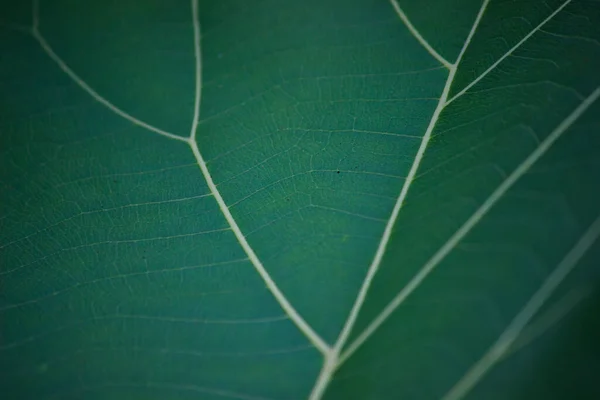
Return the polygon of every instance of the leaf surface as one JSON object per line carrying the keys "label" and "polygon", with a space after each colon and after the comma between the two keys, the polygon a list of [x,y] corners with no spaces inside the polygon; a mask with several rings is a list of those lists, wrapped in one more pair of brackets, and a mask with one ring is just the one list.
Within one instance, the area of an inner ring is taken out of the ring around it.
{"label": "leaf surface", "polygon": [[596,398],[600,395],[591,372],[600,367],[593,338],[600,330],[593,312],[597,299],[600,221],[600,4],[596,1],[482,1],[464,0],[420,2],[369,0],[292,2],[272,1],[64,1],[5,2],[0,20],[1,149],[0,310],[0,389],[12,399],[441,399]]}

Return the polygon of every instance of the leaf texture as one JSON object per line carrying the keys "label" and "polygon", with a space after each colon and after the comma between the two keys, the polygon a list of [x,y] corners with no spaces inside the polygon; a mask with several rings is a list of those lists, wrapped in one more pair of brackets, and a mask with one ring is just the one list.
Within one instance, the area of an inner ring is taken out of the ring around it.
{"label": "leaf texture", "polygon": [[409,1],[392,0],[310,1],[36,1],[4,1],[0,25],[0,152],[1,211],[0,251],[0,389],[11,399],[442,399],[599,398],[592,371],[599,369],[596,317],[600,224],[600,3],[594,0],[504,1],[495,0]]}

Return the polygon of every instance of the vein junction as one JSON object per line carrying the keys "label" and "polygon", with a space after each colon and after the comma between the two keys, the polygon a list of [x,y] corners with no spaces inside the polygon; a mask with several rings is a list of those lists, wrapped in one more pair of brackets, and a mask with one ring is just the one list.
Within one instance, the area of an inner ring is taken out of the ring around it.
{"label": "vein junction", "polygon": [[460,63],[479,25],[490,0],[484,0],[468,35],[455,62],[450,64],[434,50],[414,27],[395,0],[391,0],[392,5],[409,30],[430,54],[448,68],[449,74],[438,103],[426,131],[387,225],[372,263],[342,331],[331,352],[325,359],[323,367],[310,396],[310,400],[318,400],[322,398],[334,373],[387,319],[424,280],[430,273],[453,249],[457,244],[483,217],[504,194],[548,149],[600,95],[600,88],[595,91],[541,143],[538,147],[490,196],[483,204],[463,225],[434,255],[357,338],[344,349],[357,317],[364,302],[371,283],[380,265],[392,232],[395,222],[419,167],[435,126],[444,108],[463,94],[495,68],[503,60],[510,55],[572,1],[567,0],[491,66],[454,97],[449,98],[449,92]]}
{"label": "vein junction", "polygon": [[[341,356],[341,363],[352,355],[364,342],[392,313],[424,280],[431,272],[452,250],[456,245],[479,221],[520,176],[526,172],[530,167],[565,130],[558,128],[542,143],[538,147],[490,196],[483,204],[463,225],[432,257],[386,307],[348,347]],[[369,271],[362,289],[366,292],[373,276],[377,271],[395,221],[419,166],[436,124],[443,109],[465,93],[465,88],[449,100],[448,95],[458,67],[471,41],[489,3],[489,0],[484,0],[470,31],[456,60],[451,66],[448,77],[437,107],[433,115],[406,181],[402,189],[394,210],[380,244],[381,255],[379,259],[376,257]],[[503,60],[509,56],[529,38],[572,1],[567,0],[521,40],[504,54],[489,68],[469,84],[467,88],[471,87],[489,73]]]}
{"label": "vein junction", "polygon": [[72,80],[93,98],[116,114],[141,127],[172,140],[180,141],[186,143],[190,148],[213,196],[236,238],[251,262],[277,301],[292,321],[307,338],[321,353],[326,354],[330,351],[330,347],[303,318],[292,305],[276,284],[246,239],[217,188],[207,167],[196,140],[196,133],[199,122],[202,83],[201,40],[201,34],[199,18],[198,0],[191,0],[191,8],[193,24],[195,61],[195,77],[196,84],[193,117],[190,132],[186,138],[163,130],[138,119],[118,107],[97,92],[74,72],[55,52],[39,31],[39,0],[34,0],[31,33],[44,51]]}
{"label": "vein junction", "polygon": [[311,393],[310,400],[316,400],[321,399],[334,373],[352,353],[347,352],[342,353],[364,302],[371,284],[381,264],[394,227],[395,222],[407,196],[411,185],[414,180],[434,129],[441,113],[446,105],[452,83],[456,74],[457,68],[479,24],[490,0],[484,0],[482,5],[467,37],[455,62],[451,64],[441,57],[438,52],[434,50],[412,24],[395,0],[391,0],[392,5],[408,29],[433,57],[437,59],[450,70],[440,98],[422,140],[412,165],[407,176],[386,226],[375,255],[356,299],[339,336],[331,352],[328,357]]}

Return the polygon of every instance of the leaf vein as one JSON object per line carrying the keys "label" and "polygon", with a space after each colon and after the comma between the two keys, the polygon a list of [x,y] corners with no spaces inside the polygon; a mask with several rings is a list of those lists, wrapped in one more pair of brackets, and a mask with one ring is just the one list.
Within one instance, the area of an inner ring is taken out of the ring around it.
{"label": "leaf vein", "polygon": [[442,399],[447,400],[459,400],[468,394],[471,390],[487,373],[494,366],[500,361],[519,337],[528,323],[537,313],[567,276],[574,268],[600,236],[600,217],[599,215],[573,247],[530,299],[525,306],[515,317],[493,345],[488,350],[466,373],[450,390]]}

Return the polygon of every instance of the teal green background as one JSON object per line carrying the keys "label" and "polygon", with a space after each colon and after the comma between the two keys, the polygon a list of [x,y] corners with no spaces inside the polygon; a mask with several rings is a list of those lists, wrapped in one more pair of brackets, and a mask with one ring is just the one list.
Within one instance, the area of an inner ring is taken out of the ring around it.
{"label": "teal green background", "polygon": [[[321,368],[322,357],[287,317],[252,266],[221,213],[188,146],[137,127],[101,105],[60,70],[28,32],[32,11],[28,2],[2,0],[0,24],[0,391],[9,399],[306,399]],[[449,74],[413,37],[386,0],[271,1],[201,1],[202,100],[196,140],[215,182],[247,240],[293,306],[327,342],[333,345],[357,294]],[[600,213],[600,105],[597,101],[502,199],[391,317],[336,373],[324,399],[438,399],[479,359]],[[575,0],[503,62],[442,112],[405,204],[397,219],[388,249],[350,338],[354,339],[511,172],[600,84],[600,2]],[[56,52],[85,82],[114,104],[143,121],[181,136],[190,134],[195,88],[192,18],[189,1],[40,1],[40,32]],[[499,363],[472,392],[469,399],[599,399],[598,296],[600,245],[594,245],[532,323],[573,293],[585,294],[569,313],[538,338]],[[492,1],[460,65],[450,93],[457,94],[563,3],[559,1]],[[481,3],[470,0],[408,2],[399,3],[425,38],[448,60],[456,59]]]}

